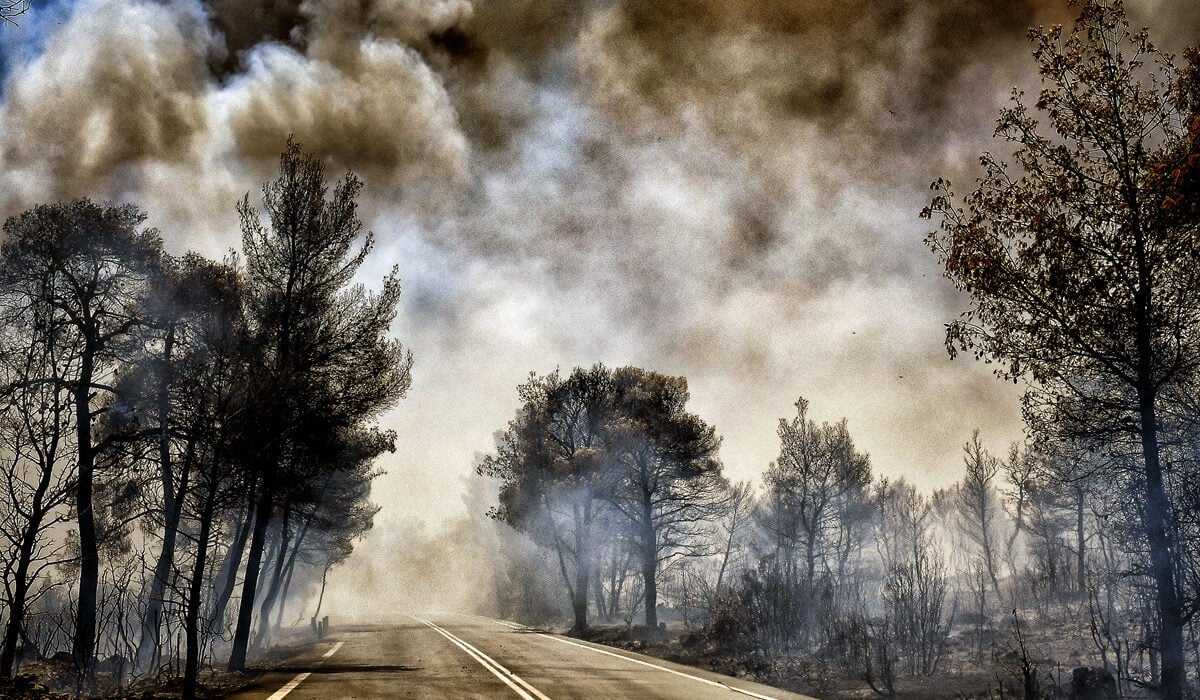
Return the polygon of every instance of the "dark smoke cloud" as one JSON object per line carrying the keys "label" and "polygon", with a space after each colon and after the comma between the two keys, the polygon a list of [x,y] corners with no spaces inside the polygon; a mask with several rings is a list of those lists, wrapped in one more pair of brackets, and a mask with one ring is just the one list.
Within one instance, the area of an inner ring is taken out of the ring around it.
{"label": "dark smoke cloud", "polygon": [[247,51],[261,43],[272,41],[286,43],[296,47],[302,46],[306,17],[301,11],[302,0],[275,0],[247,2],[243,0],[212,0],[208,4],[213,27],[223,39],[222,44],[214,50],[211,59],[213,69],[219,74],[228,74],[244,67],[244,57]]}
{"label": "dark smoke cloud", "polygon": [[170,6],[145,3],[111,7],[109,12],[80,12],[46,43],[44,53],[20,74],[10,77],[3,106],[3,164],[9,180],[5,199],[16,198],[22,207],[31,203],[21,190],[36,189],[43,198],[66,198],[91,194],[106,181],[146,162],[184,163],[196,157],[197,142],[205,137],[211,121],[204,96],[208,88],[204,66],[211,36],[202,16]]}
{"label": "dark smoke cloud", "polygon": [[1006,60],[1021,48],[1024,33],[1031,25],[1070,19],[1062,2],[1029,0],[947,2],[908,0],[830,2],[823,0],[667,0],[626,0],[595,16],[585,36],[584,70],[592,79],[599,101],[635,120],[644,120],[647,107],[659,115],[678,117],[697,111],[719,134],[761,142],[783,123],[808,122],[838,136],[840,148],[853,148],[877,155],[907,150],[931,128],[945,129],[969,88],[959,81],[972,66]]}
{"label": "dark smoke cloud", "polygon": [[[945,358],[942,325],[964,307],[921,242],[926,225],[915,218],[936,175],[968,183],[1012,85],[1037,90],[1026,28],[1070,20],[1070,7],[1058,0],[657,0],[316,0],[245,3],[228,0],[82,0],[61,25],[29,23],[52,34],[3,52],[9,68],[0,109],[0,207],[6,215],[39,201],[86,194],[141,203],[176,252],[192,247],[216,256],[238,241],[233,202],[268,178],[289,133],[328,161],[334,174],[352,168],[367,181],[362,207],[379,239],[371,276],[399,264],[407,288],[397,332],[418,356],[413,394],[386,421],[404,437],[376,496],[386,509],[437,525],[445,514],[475,508],[446,493],[447,476],[465,474],[515,409],[515,386],[529,374],[602,361],[688,375],[696,410],[724,434],[723,457],[733,478],[755,477],[775,455],[774,425],[803,393],[820,421],[848,417],[857,442],[871,452],[876,469],[936,487],[959,477],[959,447],[975,426],[996,446],[1021,435],[1015,390],[991,379],[986,367]],[[1198,35],[1200,12],[1191,3],[1130,2],[1135,18],[1172,50]],[[368,544],[381,590],[387,587],[390,541],[376,534]],[[431,552],[443,540],[415,533]]]}
{"label": "dark smoke cloud", "polygon": [[366,40],[329,59],[302,55],[288,48],[270,46],[259,49],[250,59],[247,72],[232,81],[228,91],[232,104],[229,125],[237,153],[252,158],[274,158],[289,134],[293,134],[310,151],[378,181],[394,178],[411,185],[431,178],[440,185],[465,177],[467,145],[457,128],[455,114],[438,79],[413,50],[394,43]]}

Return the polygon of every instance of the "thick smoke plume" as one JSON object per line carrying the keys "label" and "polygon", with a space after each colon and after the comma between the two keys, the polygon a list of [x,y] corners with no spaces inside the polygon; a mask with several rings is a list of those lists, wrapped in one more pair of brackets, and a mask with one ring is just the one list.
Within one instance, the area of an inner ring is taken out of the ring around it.
{"label": "thick smoke plume", "polygon": [[[381,268],[397,263],[406,283],[405,312],[396,330],[417,356],[413,394],[391,419],[401,447],[379,488],[380,530],[407,517],[437,520],[464,508],[444,484],[471,469],[471,457],[513,413],[516,386],[528,372],[593,363],[634,364],[689,377],[697,410],[725,436],[723,456],[731,476],[752,477],[773,457],[773,424],[801,393],[834,416],[848,416],[878,469],[941,486],[957,472],[959,444],[975,425],[997,444],[1020,435],[1016,396],[975,364],[949,362],[942,347],[942,325],[963,307],[920,242],[925,228],[916,218],[933,175],[952,171],[965,183],[1013,84],[1037,89],[1025,33],[1030,25],[1069,22],[1071,9],[1058,0],[940,2],[936,0],[592,0],[315,0],[248,3],[231,0],[82,0],[44,9],[47,18],[0,30],[5,68],[0,116],[0,213],[7,216],[38,202],[81,196],[134,201],[146,208],[172,248],[218,255],[239,241],[233,202],[265,180],[290,133],[338,170],[353,169],[367,182],[364,209],[385,253],[376,257]],[[1169,49],[1195,36],[1200,13],[1186,4],[1145,1],[1130,8]]]}

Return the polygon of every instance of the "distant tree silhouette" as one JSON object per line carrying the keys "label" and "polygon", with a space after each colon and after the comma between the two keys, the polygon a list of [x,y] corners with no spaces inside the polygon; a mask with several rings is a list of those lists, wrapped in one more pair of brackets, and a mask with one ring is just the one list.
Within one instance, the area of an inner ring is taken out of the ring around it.
{"label": "distant tree silhouette", "polygon": [[796,415],[790,419],[780,419],[777,429],[780,445],[779,458],[767,467],[763,477],[766,492],[758,520],[771,539],[781,584],[788,593],[781,608],[796,608],[781,611],[777,626],[787,641],[792,633],[807,642],[813,629],[819,579],[827,573],[843,574],[845,562],[865,525],[869,511],[868,490],[871,480],[870,459],[856,448],[845,421],[818,424],[808,416],[808,400],[801,398],[796,402]]}
{"label": "distant tree silhouette", "polygon": [[955,505],[964,533],[978,550],[979,559],[996,595],[1000,596],[1000,588],[997,572],[997,535],[999,503],[996,488],[996,477],[1000,469],[1000,462],[983,445],[979,437],[979,431],[975,430],[970,441],[963,446],[964,455],[965,475],[955,489]]}
{"label": "distant tree silhouette", "polygon": [[613,412],[613,388],[611,372],[601,364],[589,369],[576,368],[565,380],[555,371],[543,377],[533,376],[517,389],[522,405],[498,442],[496,452],[486,457],[477,468],[480,474],[502,480],[498,506],[489,515],[531,533],[534,538],[554,548],[574,616],[572,631],[578,634],[588,628],[588,600],[595,557],[594,528],[604,504],[598,498],[610,459],[604,434]]}
{"label": "distant tree silhouette", "polygon": [[613,372],[614,411],[605,430],[610,459],[601,496],[625,517],[629,540],[638,552],[643,588],[646,626],[657,627],[657,581],[661,563],[681,554],[700,554],[711,546],[714,533],[710,524],[720,515],[727,491],[717,453],[720,441],[713,428],[685,408],[689,397],[686,379],[626,366]]}
{"label": "distant tree silhouette", "polygon": [[499,442],[496,453],[485,458],[478,468],[479,473],[502,480],[499,505],[491,515],[526,531],[555,549],[574,614],[574,632],[586,630],[593,565],[599,550],[593,530],[604,514],[616,515],[618,538],[638,553],[647,625],[656,626],[657,574],[663,560],[707,546],[708,522],[718,515],[720,498],[726,493],[715,454],[719,441],[711,427],[684,409],[688,396],[685,380],[631,367],[612,370],[599,364],[588,370],[577,368],[564,380],[557,371],[544,377],[533,376],[517,389],[523,404]]}

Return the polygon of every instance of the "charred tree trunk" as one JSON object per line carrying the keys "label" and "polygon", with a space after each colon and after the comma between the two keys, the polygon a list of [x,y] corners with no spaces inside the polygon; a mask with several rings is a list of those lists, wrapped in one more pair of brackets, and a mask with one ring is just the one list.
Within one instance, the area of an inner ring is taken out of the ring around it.
{"label": "charred tree trunk", "polygon": [[1138,213],[1136,189],[1128,186],[1126,194],[1136,218],[1131,222],[1134,238],[1138,280],[1135,303],[1137,367],[1136,388],[1138,401],[1139,429],[1143,455],[1146,484],[1146,532],[1152,578],[1155,582],[1157,610],[1159,617],[1160,695],[1167,700],[1183,700],[1185,695],[1186,673],[1183,639],[1184,620],[1176,584],[1174,555],[1176,551],[1170,501],[1166,491],[1161,467],[1156,406],[1157,388],[1152,328],[1154,313],[1152,276],[1143,228]]}
{"label": "charred tree trunk", "polygon": [[23,626],[30,583],[29,571],[32,563],[38,535],[45,517],[44,501],[53,473],[48,469],[44,469],[35,494],[31,514],[21,541],[16,570],[14,575],[15,585],[8,612],[8,618],[0,654],[0,678],[11,678],[13,673],[17,647],[20,640]]}
{"label": "charred tree trunk", "polygon": [[256,499],[253,490],[246,507],[246,515],[235,539],[226,553],[218,579],[223,583],[215,602],[212,618],[218,625],[223,625],[227,606],[236,586],[237,574],[240,568],[241,560],[254,523],[254,512]]}
{"label": "charred tree trunk", "polygon": [[1076,534],[1078,550],[1076,554],[1077,558],[1076,567],[1076,582],[1078,593],[1083,594],[1087,589],[1085,534],[1085,494],[1082,484],[1075,484]]}
{"label": "charred tree trunk", "polygon": [[15,574],[15,586],[10,606],[8,610],[8,619],[4,636],[2,649],[0,649],[0,678],[11,678],[13,673],[17,646],[20,640],[24,619],[29,586],[28,576],[29,568],[32,558],[33,544],[29,535],[36,530],[27,530],[21,544],[18,563]]}
{"label": "charred tree trunk", "polygon": [[315,613],[314,612],[313,620],[319,619],[321,609],[323,602],[323,598],[326,588],[328,570],[329,572],[331,565],[328,560],[323,571],[318,601]]}
{"label": "charred tree trunk", "polygon": [[290,500],[284,508],[280,529],[279,541],[273,563],[273,570],[271,582],[261,602],[258,631],[253,641],[252,647],[256,652],[262,649],[271,634],[270,614],[275,602],[282,583],[284,566],[289,550],[291,506]]}
{"label": "charred tree trunk", "polygon": [[85,345],[81,358],[80,372],[72,393],[76,418],[77,460],[76,511],[80,550],[80,574],[76,613],[76,625],[72,646],[72,658],[77,671],[87,673],[92,666],[96,634],[96,610],[99,576],[98,538],[93,507],[94,475],[96,456],[92,436],[91,392],[97,343],[94,329],[85,329]]}
{"label": "charred tree trunk", "polygon": [[200,645],[199,630],[201,599],[201,592],[204,587],[204,574],[207,561],[208,547],[215,510],[217,486],[209,483],[200,523],[200,531],[197,543],[197,550],[185,616],[186,656],[182,695],[185,700],[193,700],[196,696],[196,690],[199,668]]}
{"label": "charred tree trunk", "polygon": [[21,539],[15,576],[15,585],[8,612],[8,619],[0,652],[0,678],[12,678],[16,656],[17,646],[21,639],[30,584],[30,573],[39,534],[49,510],[46,500],[53,480],[54,467],[57,462],[60,435],[61,406],[55,403],[54,420],[49,448],[44,456],[38,482],[31,501],[29,518]]}
{"label": "charred tree trunk", "polygon": [[238,671],[243,670],[245,666],[251,627],[253,620],[253,611],[268,526],[274,504],[271,482],[264,481],[254,517],[254,524],[239,607],[239,612],[228,666],[229,670]]}
{"label": "charred tree trunk", "polygon": [[612,619],[606,604],[603,585],[603,578],[600,576],[593,576],[593,595],[597,609],[597,617],[602,620],[608,620]]}
{"label": "charred tree trunk", "polygon": [[294,558],[287,565],[284,572],[284,578],[282,588],[279,595],[278,602],[275,611],[275,620],[272,628],[277,633],[282,627],[282,620],[294,571]]}
{"label": "charred tree trunk", "polygon": [[641,527],[641,538],[642,572],[644,588],[645,610],[645,622],[647,627],[654,628],[658,627],[657,610],[657,589],[656,585],[657,565],[657,540],[653,518],[652,493],[647,489],[643,488],[642,492],[641,513],[642,518]]}
{"label": "charred tree trunk", "polygon": [[175,338],[175,330],[172,325],[165,337],[163,351],[163,371],[157,391],[159,474],[163,492],[162,514],[164,523],[163,541],[156,563],[141,628],[141,635],[136,656],[136,664],[140,667],[152,657],[158,644],[163,599],[174,560],[175,548],[185,486],[181,484],[180,493],[176,494],[175,487],[169,430],[170,406],[169,390],[171,382],[169,371]]}
{"label": "charred tree trunk", "polygon": [[1157,435],[1157,418],[1154,403],[1154,391],[1148,390],[1141,397],[1141,432],[1146,481],[1146,524],[1152,577],[1155,583],[1157,608],[1159,617],[1160,693],[1165,700],[1183,700],[1186,676],[1183,636],[1184,622],[1176,585],[1170,507],[1163,480]]}
{"label": "charred tree trunk", "polygon": [[582,511],[577,504],[574,509],[575,529],[575,583],[570,589],[574,622],[572,633],[582,633],[588,629],[588,600],[590,576],[590,533],[592,504],[590,497],[585,500]]}
{"label": "charred tree trunk", "polygon": [[294,541],[283,572],[284,578],[277,609],[274,627],[276,631],[280,630],[283,615],[298,555],[302,547],[314,515],[310,513],[305,519],[304,523]]}

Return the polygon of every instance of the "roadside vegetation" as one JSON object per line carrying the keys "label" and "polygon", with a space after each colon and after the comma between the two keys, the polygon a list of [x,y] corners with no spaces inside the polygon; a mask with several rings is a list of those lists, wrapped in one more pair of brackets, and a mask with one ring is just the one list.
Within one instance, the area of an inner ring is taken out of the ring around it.
{"label": "roadside vegetation", "polygon": [[1200,528],[1200,416],[1196,402],[1200,379],[1200,50],[1178,59],[1158,52],[1143,32],[1131,30],[1121,4],[1084,0],[1074,29],[1037,29],[1030,34],[1043,88],[1034,99],[1015,92],[995,131],[1004,152],[982,156],[983,175],[964,198],[939,179],[923,216],[939,225],[926,241],[969,308],[947,326],[946,349],[992,364],[998,377],[1023,386],[1027,441],[1018,445],[987,445],[977,433],[964,436],[960,480],[934,493],[880,473],[855,445],[848,422],[817,422],[804,398],[778,424],[779,455],[753,488],[722,477],[714,428],[687,410],[686,381],[636,368],[596,367],[533,377],[518,389],[520,409],[478,471],[501,482],[497,516],[541,545],[561,575],[557,588],[544,577],[523,578],[525,596],[507,600],[498,612],[534,623],[552,621],[569,601],[571,633],[827,697],[1194,697],[1200,687]]}
{"label": "roadside vegetation", "polygon": [[279,630],[300,620],[316,625],[321,611],[287,607],[324,584],[326,572],[346,559],[379,510],[369,499],[375,458],[393,449],[395,435],[376,427],[376,417],[407,392],[412,358],[388,333],[401,289],[394,272],[369,290],[354,280],[372,245],[355,212],[360,183],[352,174],[329,188],[322,165],[289,141],[276,179],[263,186],[261,204],[247,196],[239,206],[243,235],[242,251],[215,262],[193,254],[170,256],[137,207],[81,200],[37,206],[6,221],[0,257],[0,507],[0,681],[4,694],[23,693],[38,684],[84,696],[166,684],[186,699],[211,691],[211,668],[245,669],[248,656],[266,653]]}

